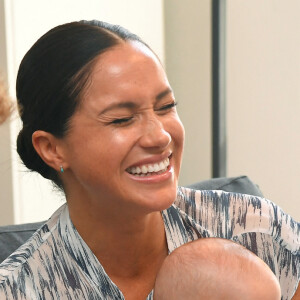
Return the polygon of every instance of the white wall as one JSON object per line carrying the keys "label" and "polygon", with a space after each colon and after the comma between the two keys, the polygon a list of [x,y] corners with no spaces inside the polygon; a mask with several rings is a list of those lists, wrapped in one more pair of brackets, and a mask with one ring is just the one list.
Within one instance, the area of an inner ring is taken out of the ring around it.
{"label": "white wall", "polygon": [[[51,0],[46,1],[34,0],[0,0],[1,5],[5,4],[5,9],[1,12],[6,16],[5,29],[7,33],[7,37],[1,46],[7,47],[10,56],[6,58],[8,62],[8,74],[11,93],[13,96],[16,76],[19,64],[23,56],[36,40],[49,29],[57,25],[71,21],[85,19],[97,19],[120,24],[141,36],[157,53],[164,60],[163,9],[161,0],[132,0],[128,1],[120,0],[87,0],[83,1],[65,0]],[[14,206],[14,218],[6,209],[0,211],[0,224],[18,223],[38,221],[48,218],[57,207],[61,205],[64,200],[62,194],[52,191],[52,185],[40,176],[33,173],[29,173],[20,163],[15,151],[15,146],[13,145],[10,153],[5,153],[12,156],[12,165],[8,167],[12,172],[13,180],[1,167],[0,182],[7,181],[1,188],[0,200],[1,208],[6,207],[11,210]],[[4,134],[10,134],[12,140],[15,141],[19,126],[18,120],[12,124],[11,132],[8,128]],[[10,197],[13,191],[13,207]],[[11,192],[12,183],[14,188]],[[0,56],[5,56],[1,52]]]}
{"label": "white wall", "polygon": [[[227,0],[226,52],[227,80],[228,171],[227,176],[247,175],[259,185],[264,195],[280,205],[283,209],[299,221],[300,217],[300,158],[300,41],[300,0]],[[211,71],[211,29],[210,18],[211,0],[196,1],[165,0],[166,69],[177,99],[179,103],[178,110],[186,129],[186,144],[180,181],[182,185],[211,177]]]}
{"label": "white wall", "polygon": [[187,1],[177,0],[165,0],[165,30],[166,68],[168,76],[178,102],[178,111],[181,119],[185,127],[186,135],[185,148],[181,173],[180,178],[180,184],[184,185],[211,178],[211,69],[211,23],[210,19],[211,9],[211,0],[191,0]]}
{"label": "white wall", "polygon": [[227,71],[228,131],[228,175],[247,174],[259,185],[265,196],[277,203],[287,212],[299,221],[300,217],[300,116],[300,4],[300,0],[253,0],[249,1],[231,0],[227,2]]}
{"label": "white wall", "polygon": [[[1,206],[0,213],[0,224],[5,224],[11,222],[13,219],[14,213],[13,200],[13,187],[12,178],[13,178],[11,162],[11,153],[12,145],[10,135],[10,125],[8,121],[0,126],[0,193],[0,202]],[[8,68],[7,59],[7,48],[5,47],[7,38],[6,33],[5,19],[4,6],[4,2],[0,0],[0,68],[0,74],[1,80],[5,84],[8,82],[6,81]],[[5,199],[7,201],[1,201],[1,199]]]}

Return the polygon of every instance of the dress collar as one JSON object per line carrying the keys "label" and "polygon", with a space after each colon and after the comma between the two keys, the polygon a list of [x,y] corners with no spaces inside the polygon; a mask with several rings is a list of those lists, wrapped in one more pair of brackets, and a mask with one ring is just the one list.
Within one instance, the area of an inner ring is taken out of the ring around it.
{"label": "dress collar", "polygon": [[61,213],[58,224],[58,231],[62,238],[66,249],[70,254],[74,260],[83,271],[90,279],[96,289],[100,289],[102,294],[105,299],[111,299],[110,295],[114,295],[112,299],[125,299],[121,292],[118,288],[109,277],[105,271],[101,264],[88,246],[82,238],[76,229],[70,218],[67,204]]}
{"label": "dress collar", "polygon": [[[123,295],[119,289],[108,276],[100,262],[79,234],[71,220],[69,213],[68,206],[64,205],[60,211],[60,214],[57,225],[58,232],[64,243],[63,243],[67,251],[82,270],[90,279],[96,289],[101,289],[101,293],[109,299],[109,295],[114,295],[114,299],[124,299]],[[173,204],[171,207],[163,211],[162,214],[169,253],[190,240],[188,237],[189,235],[184,224],[178,208]],[[148,296],[147,299],[152,299],[153,290]]]}

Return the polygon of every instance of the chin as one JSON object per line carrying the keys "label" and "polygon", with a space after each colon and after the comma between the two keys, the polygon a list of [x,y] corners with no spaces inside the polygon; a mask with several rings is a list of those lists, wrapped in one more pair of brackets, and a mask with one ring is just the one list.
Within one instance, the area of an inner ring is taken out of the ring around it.
{"label": "chin", "polygon": [[169,208],[174,202],[176,200],[177,194],[177,186],[166,189],[161,189],[156,192],[150,192],[152,196],[146,195],[145,203],[146,201],[146,206],[149,210],[149,212],[162,211]]}

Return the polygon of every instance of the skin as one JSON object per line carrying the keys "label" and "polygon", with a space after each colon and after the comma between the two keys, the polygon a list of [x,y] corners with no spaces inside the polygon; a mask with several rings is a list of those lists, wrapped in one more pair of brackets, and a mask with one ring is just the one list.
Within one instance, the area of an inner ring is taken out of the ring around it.
{"label": "skin", "polygon": [[228,240],[216,238],[207,238],[188,243],[178,248],[166,258],[158,274],[155,285],[154,300],[160,300],[171,299],[175,300],[180,299],[191,300],[195,299],[234,300],[255,300],[259,299],[270,300],[280,300],[281,296],[279,282],[268,266],[259,258],[254,254],[245,248]]}
{"label": "skin", "polygon": [[300,285],[298,285],[298,287],[292,299],[295,300],[300,300]]}
{"label": "skin", "polygon": [[[176,198],[177,182],[182,156],[184,137],[184,130],[174,106],[175,99],[164,71],[158,59],[148,48],[137,42],[125,42],[102,54],[95,62],[90,83],[84,94],[81,104],[71,120],[69,133],[62,139],[58,139],[46,132],[36,131],[33,135],[33,143],[37,151],[46,163],[59,171],[61,164],[65,171],[61,177],[65,188],[71,218],[78,231],[101,263],[109,276],[117,285],[127,299],[144,299],[153,288],[157,272],[168,252],[163,221],[160,211],[169,207]],[[165,173],[142,179],[127,173],[128,167],[158,162],[170,156],[170,166]]]}

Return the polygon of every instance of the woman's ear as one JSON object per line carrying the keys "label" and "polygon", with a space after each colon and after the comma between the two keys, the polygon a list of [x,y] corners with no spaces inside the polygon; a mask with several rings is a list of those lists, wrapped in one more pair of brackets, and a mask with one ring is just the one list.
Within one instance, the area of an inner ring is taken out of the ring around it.
{"label": "woman's ear", "polygon": [[50,133],[40,130],[33,132],[32,138],[32,142],[34,147],[36,151],[45,163],[54,169],[58,171],[60,171],[61,166],[63,166],[63,168],[67,168],[66,163],[64,160],[63,152],[60,145],[61,141],[53,135]]}

